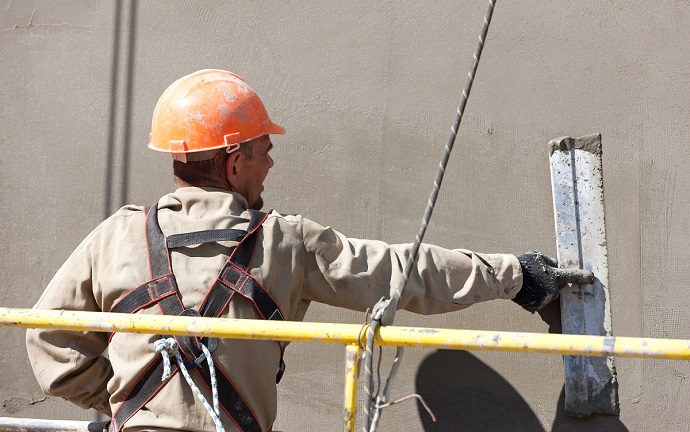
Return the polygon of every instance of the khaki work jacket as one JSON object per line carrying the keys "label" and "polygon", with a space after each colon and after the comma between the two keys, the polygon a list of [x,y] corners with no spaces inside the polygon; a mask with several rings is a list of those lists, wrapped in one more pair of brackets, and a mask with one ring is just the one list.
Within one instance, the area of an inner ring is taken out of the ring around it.
{"label": "khaki work jacket", "polygon": [[[264,223],[257,249],[250,264],[251,273],[271,294],[288,320],[302,320],[310,300],[364,312],[398,286],[412,245],[390,245],[380,241],[349,238],[334,230],[299,216],[287,216],[272,212]],[[136,380],[159,355],[153,350],[153,343],[160,336],[117,333],[108,346],[106,333],[34,329],[27,331],[27,345],[30,362],[39,383],[46,394],[65,398],[83,408],[93,408],[110,417]],[[35,308],[56,310],[107,311],[129,291],[150,279],[144,230],[145,215],[142,207],[125,206],[98,226],[77,248],[52,279]],[[425,245],[420,248],[417,264],[399,304],[401,309],[423,314],[433,314],[459,310],[478,302],[499,298],[513,298],[523,284],[520,266],[514,255],[484,254]],[[280,349],[274,341],[220,340],[212,358],[224,369],[255,414],[263,431],[269,430],[277,414],[276,373],[279,367]],[[165,235],[221,228],[245,229],[248,224],[247,203],[240,195],[219,189],[188,187],[164,196],[159,201],[159,223]],[[178,372],[147,405],[126,423],[125,430],[185,430],[214,431],[216,426]],[[172,253],[172,263],[185,307],[198,308],[236,243],[224,242],[188,247]],[[223,315],[230,318],[258,318],[257,312],[247,300],[236,295]],[[221,419],[227,431],[237,431],[233,422],[222,412]],[[137,313],[162,314],[156,305]],[[196,374],[192,374],[199,387],[206,390]]]}

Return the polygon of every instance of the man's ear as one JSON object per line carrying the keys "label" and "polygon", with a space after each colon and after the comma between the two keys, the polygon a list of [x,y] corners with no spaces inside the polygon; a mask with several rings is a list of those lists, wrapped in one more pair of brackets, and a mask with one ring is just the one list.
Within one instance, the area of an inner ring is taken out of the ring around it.
{"label": "man's ear", "polygon": [[236,191],[238,186],[238,182],[240,177],[239,175],[237,163],[241,155],[239,151],[236,151],[230,154],[229,154],[226,160],[226,178],[230,185],[232,189]]}

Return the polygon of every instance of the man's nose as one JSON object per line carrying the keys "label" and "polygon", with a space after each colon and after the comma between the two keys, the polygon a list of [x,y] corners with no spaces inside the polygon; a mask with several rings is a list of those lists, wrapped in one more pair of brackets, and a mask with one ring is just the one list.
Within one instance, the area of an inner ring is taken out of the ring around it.
{"label": "man's nose", "polygon": [[268,156],[269,160],[269,168],[271,168],[274,166],[274,162],[273,158],[270,155]]}

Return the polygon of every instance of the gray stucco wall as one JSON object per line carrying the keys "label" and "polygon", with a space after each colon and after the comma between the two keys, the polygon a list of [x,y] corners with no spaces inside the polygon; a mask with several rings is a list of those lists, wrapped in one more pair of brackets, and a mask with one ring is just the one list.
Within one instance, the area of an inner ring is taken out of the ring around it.
{"label": "gray stucco wall", "polygon": [[[460,94],[485,9],[485,2],[344,2],[292,1],[276,4],[218,1],[0,1],[0,227],[4,236],[0,246],[0,306],[30,307],[68,254],[101,220],[125,202],[148,204],[173,188],[169,158],[146,150],[151,113],[159,95],[175,78],[207,66],[232,70],[245,78],[262,97],[274,120],[288,128],[288,135],[275,138],[275,166],[266,182],[266,207],[301,214],[354,236],[406,243],[414,238]],[[690,229],[690,172],[687,168],[690,128],[690,2],[556,1],[499,2],[473,92],[426,241],[448,247],[461,247],[486,252],[521,252],[532,248],[556,254],[546,142],[554,137],[602,133],[604,148],[604,180],[614,335],[690,338],[690,301],[687,294]],[[393,396],[423,393],[441,421],[434,427],[412,402],[387,409],[382,430],[675,431],[688,430],[690,362],[617,359],[621,416],[569,420],[562,410],[562,358],[528,354],[408,350]],[[288,351],[288,372],[280,388],[279,430],[321,431],[341,428],[344,350],[336,345],[294,344]],[[1,328],[0,333],[0,416],[93,419],[95,415],[41,394],[25,357],[22,330]],[[438,327],[548,332],[548,324],[507,301],[482,304],[456,314],[427,318],[400,313],[396,324]],[[361,322],[361,315],[317,305],[307,315],[310,321]]]}

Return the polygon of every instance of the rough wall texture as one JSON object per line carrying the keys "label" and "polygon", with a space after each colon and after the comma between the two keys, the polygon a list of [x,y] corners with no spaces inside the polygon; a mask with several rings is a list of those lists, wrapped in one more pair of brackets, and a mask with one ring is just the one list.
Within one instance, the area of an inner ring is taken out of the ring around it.
{"label": "rough wall texture", "polygon": [[[4,237],[0,247],[1,306],[30,307],[64,259],[91,229],[124,202],[149,204],[172,188],[169,159],[146,150],[151,112],[162,89],[179,76],[206,67],[230,69],[244,77],[258,91],[275,120],[288,128],[288,135],[275,138],[275,166],[265,185],[267,207],[304,215],[354,236],[397,242],[413,240],[462,88],[486,5],[482,2],[363,1],[351,2],[288,1],[270,5],[229,1],[0,1],[0,227]],[[690,301],[687,296],[690,224],[690,172],[687,167],[690,132],[690,4],[687,0],[661,1],[498,2],[484,55],[427,240],[445,247],[462,247],[487,252],[519,252],[532,248],[555,254],[547,146],[551,138],[601,133],[604,147],[604,179],[614,335],[690,338]],[[689,362],[617,359],[622,415],[573,421],[563,414],[563,365],[560,356],[408,350],[393,396],[417,392],[425,396],[440,420],[435,425],[411,402],[387,409],[382,430],[670,431],[689,430],[686,414],[690,395]],[[295,343],[288,351],[288,372],[281,386],[281,408],[276,429],[314,431],[340,429],[344,359],[342,347]],[[93,419],[95,415],[42,395],[27,365],[21,330],[0,328],[0,416]],[[425,318],[400,313],[397,324],[547,332],[550,325],[509,302],[492,302],[452,315]],[[316,305],[307,317],[311,321],[360,322],[361,315]]]}

